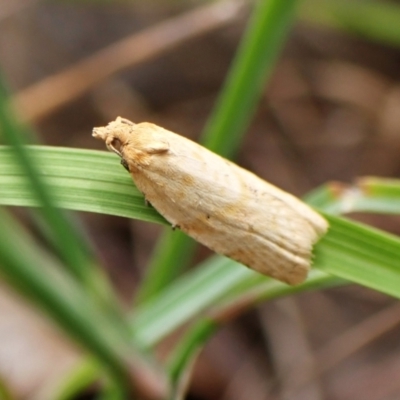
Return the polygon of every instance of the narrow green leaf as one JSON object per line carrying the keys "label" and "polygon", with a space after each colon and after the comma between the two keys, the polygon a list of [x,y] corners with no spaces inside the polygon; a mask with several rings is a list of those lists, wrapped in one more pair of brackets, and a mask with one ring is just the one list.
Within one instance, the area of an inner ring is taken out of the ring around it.
{"label": "narrow green leaf", "polygon": [[[9,149],[16,164],[15,168],[24,176],[27,188],[39,207],[37,211],[48,228],[48,232],[54,237],[51,243],[65,263],[66,268],[79,280],[86,286],[87,290],[116,316],[120,314],[114,292],[100,269],[96,268],[96,264],[90,248],[83,239],[79,231],[61,210],[56,207],[51,189],[42,178],[26,143],[25,131],[17,120],[10,105],[8,93],[4,85],[0,80],[0,132],[6,143],[10,145]],[[14,179],[9,184],[14,184]]]}
{"label": "narrow green leaf", "polygon": [[[198,243],[179,230],[174,230],[170,229],[160,236],[162,237],[158,241],[152,254],[152,259],[147,267],[145,278],[140,286],[136,295],[136,303],[138,304],[147,301],[157,294],[167,283],[173,281],[177,274],[177,271],[181,270],[182,266],[188,264]],[[169,268],[158,268],[161,266],[169,266]],[[179,254],[179,260],[177,263],[177,254]]]}
{"label": "narrow green leaf", "polygon": [[[168,224],[154,209],[146,205],[142,194],[136,189],[130,176],[119,164],[117,157],[107,152],[44,146],[28,146],[27,148],[38,169],[42,178],[51,189],[55,204],[59,207],[74,210],[95,212],[138,219],[141,220]],[[25,176],[12,154],[10,147],[6,146],[0,146],[0,205],[27,206],[37,206],[38,202],[32,194]]]}
{"label": "narrow green leaf", "polygon": [[180,341],[173,353],[168,362],[168,370],[169,370],[172,382],[177,386],[179,386],[179,380],[188,372],[188,366],[191,362],[194,354],[198,352],[204,344],[219,327],[213,320],[205,318],[194,325],[187,335]]}
{"label": "narrow green leaf", "polygon": [[400,18],[400,6],[394,2],[386,2],[370,0],[359,1],[355,0],[307,0],[302,3],[300,17],[304,20],[314,22],[346,31],[371,40],[394,46],[400,46],[400,26],[398,22]]}
{"label": "narrow green leaf", "polygon": [[200,141],[209,149],[225,157],[231,158],[237,151],[247,128],[253,115],[259,99],[272,72],[278,57],[281,52],[295,17],[295,11],[298,0],[274,0],[262,1],[258,0],[255,5],[247,28],[240,43],[238,50],[214,109],[208,120]]}
{"label": "narrow green leaf", "polygon": [[128,365],[128,355],[132,352],[129,340],[129,326],[124,329],[100,309],[93,300],[77,283],[56,260],[39,248],[6,212],[0,210],[0,218],[2,222],[0,226],[0,275],[15,289],[32,300],[49,314],[67,332],[101,361],[104,368],[109,371],[120,384],[129,376]]}
{"label": "narrow green leaf", "polygon": [[90,257],[86,248],[83,248],[82,243],[79,239],[79,235],[68,222],[64,215],[55,208],[52,199],[51,192],[43,181],[29,152],[28,147],[24,146],[25,142],[23,131],[13,115],[9,102],[8,96],[3,85],[0,85],[0,127],[2,136],[6,142],[10,145],[10,151],[12,156],[18,165],[18,169],[26,176],[26,181],[30,191],[37,201],[40,206],[43,217],[57,238],[56,242],[58,251],[70,267],[73,272],[83,280],[87,281],[87,276],[82,276],[88,271],[88,267],[90,263]]}
{"label": "narrow green leaf", "polygon": [[91,357],[87,357],[80,362],[66,377],[59,386],[55,388],[50,398],[54,400],[70,400],[75,398],[92,384],[99,379],[101,368],[98,362]]}
{"label": "narrow green leaf", "polygon": [[374,177],[358,178],[354,185],[347,185],[334,182],[326,184],[307,195],[306,198],[307,202],[332,214],[341,214],[355,212],[364,212],[377,213],[396,214],[400,214],[400,180]]}
{"label": "narrow green leaf", "polygon": [[315,267],[334,275],[393,296],[400,299],[400,238],[365,225],[330,215],[325,215],[331,226],[327,234],[315,247]]}
{"label": "narrow green leaf", "polygon": [[259,299],[273,298],[315,288],[339,284],[338,279],[351,281],[393,296],[400,299],[400,239],[394,236],[349,220],[329,215],[325,215],[331,225],[328,233],[315,247],[314,268],[332,274],[331,278],[321,272],[317,274],[313,273],[305,284],[294,287],[289,286],[251,271],[231,260],[218,256],[211,258],[196,269],[165,289],[153,300],[138,308],[132,320],[134,335],[144,345],[152,345],[179,326],[200,313],[206,308],[216,304],[229,294],[238,296],[257,288]]}

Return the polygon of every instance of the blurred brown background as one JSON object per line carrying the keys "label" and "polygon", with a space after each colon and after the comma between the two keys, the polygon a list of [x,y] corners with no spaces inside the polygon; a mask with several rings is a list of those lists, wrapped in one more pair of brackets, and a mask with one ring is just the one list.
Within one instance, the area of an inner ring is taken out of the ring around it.
{"label": "blurred brown background", "polygon": [[[247,21],[251,3],[227,2],[217,17],[211,3],[199,1],[84,1],[0,0],[0,66],[4,77],[14,95],[14,101],[21,118],[31,123],[42,143],[57,146],[102,149],[102,144],[91,138],[91,128],[105,124],[120,115],[136,122],[150,121],[194,139],[198,137],[213,106]],[[275,184],[299,196],[327,181],[336,180],[347,182],[364,175],[395,177],[400,175],[400,50],[320,26],[297,22],[262,99],[236,160],[240,164]],[[197,363],[189,398],[234,400],[279,399],[393,400],[400,398],[400,309],[393,299],[359,287],[350,286],[320,292],[310,293],[262,305],[224,329],[210,342]],[[0,299],[0,375],[12,383],[21,398],[40,399],[47,382],[76,362],[76,352],[37,315],[3,289]],[[83,224],[121,296],[129,304],[155,242],[159,227],[110,216],[81,213]],[[145,33],[135,51],[136,61],[125,60],[127,53],[122,50],[114,60],[98,53],[140,32]],[[363,220],[399,235],[400,217],[356,216]],[[209,7],[191,17],[205,26],[197,31],[180,18],[198,7]],[[157,43],[159,37],[167,39],[174,34],[179,38],[174,45]],[[58,105],[52,103],[63,90],[71,94]],[[172,18],[176,33],[159,26]],[[150,28],[161,29],[158,36]]]}

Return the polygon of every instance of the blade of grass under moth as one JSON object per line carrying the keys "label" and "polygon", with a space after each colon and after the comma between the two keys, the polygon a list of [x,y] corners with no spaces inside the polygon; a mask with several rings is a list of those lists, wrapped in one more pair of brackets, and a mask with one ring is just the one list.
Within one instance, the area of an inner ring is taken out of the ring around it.
{"label": "blade of grass under moth", "polygon": [[78,397],[92,385],[94,385],[102,379],[101,393],[99,393],[97,400],[110,398],[114,400],[126,400],[126,394],[121,389],[121,387],[116,386],[113,381],[104,382],[104,380],[101,371],[101,366],[97,360],[92,357],[87,357],[82,359],[80,363],[73,368],[63,379],[57,386],[53,384],[50,390],[46,392],[46,398],[54,400],[71,400]]}
{"label": "blade of grass under moth", "polygon": [[[287,36],[294,18],[294,13],[297,0],[271,0],[257,2],[254,9],[220,96],[203,132],[200,142],[213,151],[227,157],[232,157],[237,150],[263,90],[265,83],[269,77]],[[137,294],[136,302],[147,301],[167,284],[172,281],[187,264],[188,259],[195,249],[194,241],[180,232],[173,232],[169,231],[164,231],[151,260],[147,268],[147,274],[140,289]]]}
{"label": "blade of grass under moth", "polygon": [[[42,178],[51,189],[56,207],[74,210],[94,212],[168,224],[153,208],[146,206],[143,196],[135,187],[131,178],[119,164],[113,154],[103,151],[84,150],[45,146],[29,146],[29,152]],[[24,173],[19,168],[9,146],[0,146],[0,205],[7,205],[37,207],[39,203],[32,194]]]}
{"label": "blade of grass under moth", "polygon": [[308,204],[314,207],[325,211],[331,213],[338,214],[333,210],[335,209],[336,199],[331,189],[328,184],[324,184],[311,191],[304,196],[303,200]]}
{"label": "blade of grass under moth", "polygon": [[[38,147],[32,146],[30,152],[40,158],[41,171],[47,176],[47,180],[50,184],[65,178],[68,185],[66,191],[62,188],[53,187],[60,206],[88,211],[99,212],[99,204],[103,199],[107,190],[113,193],[108,210],[112,215],[118,207],[128,210],[132,203],[132,197],[126,196],[125,187],[135,190],[129,176],[125,174],[122,168],[114,163],[113,155],[104,152]],[[4,178],[10,177],[16,182],[15,170],[12,158],[7,159],[7,148],[2,147],[0,151],[0,177],[1,191],[0,202],[10,196],[6,204],[12,204],[13,195],[17,200],[22,192],[19,187],[14,191],[15,187],[7,187],[4,183]],[[371,181],[367,186],[376,193],[388,195],[390,190],[391,196],[396,196],[398,187],[396,181],[380,181],[377,185]],[[156,210],[143,206],[147,216],[143,217],[143,212],[125,212],[130,217],[159,222],[165,221],[157,215]],[[24,195],[24,205],[30,205],[34,204],[33,196],[27,191]],[[69,193],[76,193],[81,187],[85,187],[84,199],[80,196],[73,197]],[[356,224],[349,221],[347,229],[351,232]],[[143,197],[137,194],[137,202],[143,204]],[[71,166],[71,159],[75,160],[75,166]],[[329,230],[335,232],[335,224]],[[354,276],[351,280],[357,281],[358,277]],[[377,260],[376,264],[379,271],[379,264]],[[338,251],[344,251],[339,246]],[[371,229],[365,228],[367,233]],[[227,278],[221,275],[221,279]],[[113,184],[111,188],[107,185]],[[383,287],[381,291],[386,291]],[[392,197],[388,199],[389,203]]]}
{"label": "blade of grass under moth", "polygon": [[[82,359],[79,365],[75,366],[63,379],[57,386],[53,385],[50,391],[46,392],[47,396],[46,398],[54,400],[71,400],[78,397],[89,387],[99,381],[102,377],[101,366],[97,360],[92,357],[87,357]],[[126,396],[118,387],[104,388],[104,381],[102,385],[103,392],[99,395],[110,396],[116,396],[111,398],[118,400],[125,400]],[[106,383],[107,386],[114,382],[107,383]]]}
{"label": "blade of grass under moth", "polygon": [[339,277],[395,297],[400,299],[400,238],[382,231],[348,220],[330,215],[324,214],[331,227],[328,232],[315,247],[315,267]]}
{"label": "blade of grass under moth", "polygon": [[[119,214],[118,207],[128,210],[132,205],[132,197],[126,196],[125,187],[135,190],[129,176],[124,173],[123,169],[114,163],[113,155],[104,152],[38,147],[32,146],[31,153],[40,157],[42,172],[47,175],[47,180],[50,184],[65,178],[68,185],[66,191],[62,188],[53,187],[60,206],[75,209],[81,209],[86,211],[99,212],[99,203],[103,200],[107,189],[114,194],[106,210],[111,214]],[[7,187],[4,183],[4,178],[11,177],[16,181],[15,171],[12,159],[6,159],[7,148],[2,147],[0,151],[0,182],[2,189],[0,201],[10,196],[6,204],[12,204],[13,196],[17,199],[22,192],[17,182],[16,192],[14,187]],[[143,205],[146,214],[144,218],[142,212],[126,211],[127,216],[157,222],[164,221],[161,217],[157,217],[157,212],[151,208],[147,208]],[[33,196],[28,192],[24,192],[23,205],[30,205],[34,204]],[[69,193],[76,193],[81,187],[85,187],[84,199],[80,196],[73,197]],[[351,232],[355,229],[356,224],[349,221],[346,228]],[[226,280],[228,278],[223,274],[219,277],[216,268],[214,279]],[[385,186],[390,187],[391,193],[396,193],[398,184]],[[143,204],[143,197],[138,194],[136,201]],[[382,181],[377,185],[370,185],[378,190],[378,187],[383,188]],[[335,232],[335,221],[329,232]],[[71,159],[75,160],[75,167],[71,165]],[[359,277],[355,276],[351,280],[357,281]],[[338,251],[343,252],[343,248],[338,247]],[[379,271],[379,264],[377,260],[376,264]],[[367,233],[371,229],[365,228]],[[385,292],[387,290],[376,288]],[[92,168],[94,162],[96,168]],[[339,244],[342,242],[338,237]],[[377,254],[379,259],[379,253],[376,249]],[[52,171],[53,175],[48,176]],[[107,186],[113,183],[112,187]],[[225,282],[230,282],[230,278]],[[249,271],[243,269],[246,273]]]}
{"label": "blade of grass under moth", "polygon": [[81,238],[79,233],[60,210],[56,208],[50,188],[45,184],[29,151],[29,147],[24,145],[25,141],[23,132],[12,111],[4,84],[0,83],[0,129],[2,137],[10,146],[9,150],[16,163],[15,168],[25,176],[30,191],[40,207],[38,211],[49,228],[54,238],[52,242],[59,254],[64,260],[70,272],[74,274],[90,291],[108,307],[109,305],[116,313],[118,308],[114,299],[114,294],[110,286],[100,270],[95,268],[95,261],[89,249]]}
{"label": "blade of grass under moth", "polygon": [[368,1],[340,0],[307,0],[302,3],[299,15],[301,19],[307,22],[314,22],[355,34],[374,41],[383,43],[387,45],[400,46],[400,26],[398,22],[400,18],[400,8],[398,4],[387,2]]}
{"label": "blade of grass under moth", "polygon": [[350,185],[334,182],[326,184],[307,195],[306,200],[316,207],[323,209],[331,214],[341,214],[355,212],[364,212],[375,213],[396,214],[400,214],[400,180],[374,177],[364,177],[356,180],[354,184]]}

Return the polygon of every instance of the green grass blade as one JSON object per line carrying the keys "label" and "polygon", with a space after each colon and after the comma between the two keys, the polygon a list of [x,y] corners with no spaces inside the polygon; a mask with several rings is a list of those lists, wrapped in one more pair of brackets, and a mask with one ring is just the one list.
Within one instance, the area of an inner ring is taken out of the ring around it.
{"label": "green grass blade", "polygon": [[318,271],[312,273],[306,283],[298,286],[292,287],[254,272],[233,261],[223,257],[216,256],[179,278],[162,291],[151,301],[138,307],[132,317],[132,328],[135,340],[139,342],[144,346],[153,346],[168,335],[181,326],[199,315],[208,309],[219,304],[228,298],[244,296],[253,290],[257,291],[257,301],[275,298],[313,289],[323,288],[335,285],[342,281],[325,273]]}
{"label": "green grass blade", "polygon": [[79,365],[75,367],[53,391],[49,397],[54,400],[70,400],[75,398],[92,384],[99,379],[100,371],[100,365],[95,359],[87,357],[81,361]]}
{"label": "green grass blade", "polygon": [[315,267],[342,278],[396,297],[400,299],[400,238],[373,228],[341,218],[329,215],[325,215],[332,226],[327,235],[315,246]]}
{"label": "green grass blade", "polygon": [[[26,146],[27,150],[42,179],[51,191],[55,206],[75,210],[101,212],[160,222],[165,220],[154,210],[145,206],[144,199],[135,188],[129,174],[120,166],[116,157],[106,152],[96,152],[39,146]],[[32,194],[30,183],[13,155],[12,148],[0,145],[0,205],[29,206],[39,206],[36,196]],[[84,285],[94,290],[89,290],[108,313],[116,325],[126,325],[121,309],[107,281],[98,268],[93,265],[84,275],[90,281]]]}
{"label": "green grass blade", "polygon": [[339,214],[355,212],[383,213],[388,214],[400,214],[400,180],[396,179],[389,179],[373,177],[365,177],[358,179],[354,185],[347,185],[334,182],[326,184],[309,194],[306,199],[309,203],[332,214]]}
{"label": "green grass blade", "polygon": [[25,141],[20,127],[12,116],[11,108],[9,106],[8,99],[3,88],[0,91],[0,127],[2,135],[6,142],[11,145],[10,150],[17,164],[17,168],[26,176],[30,191],[36,198],[45,219],[51,228],[54,234],[57,238],[58,250],[63,257],[77,276],[81,275],[87,268],[89,257],[86,250],[82,248],[78,233],[73,231],[73,229],[60,212],[55,208],[50,191],[42,180],[34,162],[31,157],[28,147],[24,146]]}
{"label": "green grass blade", "polygon": [[315,22],[356,34],[370,40],[383,43],[387,45],[400,46],[400,6],[392,2],[385,2],[366,0],[362,1],[348,0],[305,0],[302,5],[300,16],[303,20]]}
{"label": "green grass blade", "polygon": [[85,245],[86,241],[82,239],[80,233],[68,219],[63,212],[56,208],[51,190],[44,181],[29,151],[29,147],[24,145],[26,141],[22,129],[14,117],[9,102],[9,98],[4,86],[0,83],[0,128],[1,134],[5,141],[11,145],[9,149],[16,164],[15,169],[25,176],[28,189],[40,207],[38,211],[54,238],[51,242],[59,254],[64,259],[67,269],[78,279],[85,284],[88,290],[108,307],[111,306],[115,312],[118,308],[114,299],[114,294],[110,286],[100,270],[95,268],[95,261],[89,247]]}
{"label": "green grass blade", "polygon": [[169,360],[167,370],[168,368],[172,383],[179,388],[179,382],[181,379],[185,379],[186,374],[188,373],[189,367],[193,360],[195,353],[196,355],[206,341],[212,336],[219,327],[212,319],[204,318],[193,326],[185,336],[180,341]]}
{"label": "green grass blade", "polygon": [[0,274],[13,288],[32,300],[77,341],[96,356],[101,362],[104,368],[112,373],[115,379],[121,384],[129,375],[127,368],[127,356],[130,352],[131,345],[128,340],[129,336],[129,328],[122,329],[101,310],[91,298],[64,269],[58,262],[40,249],[6,212],[0,210],[0,218],[2,222],[0,226]]}
{"label": "green grass blade", "polygon": [[[348,280],[396,297],[400,299],[400,239],[381,231],[342,218],[325,215],[331,224],[328,233],[315,247],[314,268],[322,270],[317,274],[312,274],[309,280],[303,285],[292,287],[255,273],[228,259],[218,256],[212,258],[165,289],[153,300],[137,309],[132,321],[136,338],[145,345],[152,345],[181,325],[211,306],[217,304],[229,294],[243,295],[256,288],[259,292],[259,299],[273,298],[329,285],[338,284],[338,278]],[[322,271],[332,275],[323,274]]]}
{"label": "green grass blade", "polygon": [[265,84],[270,76],[290,30],[294,19],[297,0],[267,0],[269,1],[257,1],[245,33],[242,39],[236,56],[216,105],[209,119],[202,135],[201,142],[209,149],[225,157],[232,157],[237,151],[254,112],[258,101],[265,88]]}
{"label": "green grass blade", "polygon": [[[130,176],[119,163],[115,155],[102,151],[83,150],[44,146],[28,146],[28,150],[43,179],[51,190],[56,206],[68,209],[101,213],[160,223],[168,224],[153,208],[146,206],[142,194],[136,189]],[[38,206],[38,202],[32,194],[24,173],[19,167],[9,146],[0,146],[0,205],[28,206],[33,207]]]}
{"label": "green grass blade", "polygon": [[[40,161],[42,171],[49,183],[54,185],[54,189],[59,206],[95,212],[101,211],[100,205],[108,194],[112,196],[107,202],[106,210],[114,211],[122,204],[125,216],[158,222],[164,221],[152,208],[146,208],[143,204],[143,197],[137,193],[136,200],[141,212],[136,212],[132,197],[128,196],[126,190],[136,192],[129,176],[119,165],[115,165],[113,155],[94,151],[36,147],[30,148]],[[358,229],[359,224],[346,221],[346,227],[344,232],[348,231],[354,236],[351,241],[341,239],[342,232],[334,239],[337,243],[330,244],[320,255],[331,254],[332,260],[339,257],[331,252],[336,251],[340,254],[352,254],[350,248],[337,246],[342,244],[347,246],[354,241],[361,235],[365,235],[371,243],[356,243],[354,250],[358,252],[354,262],[358,260],[360,264],[368,263],[363,254],[370,254],[367,258],[374,260],[370,266],[374,270],[380,271],[380,262],[383,266],[388,262],[392,267],[400,264],[398,257],[400,253],[398,249],[392,251],[389,261],[383,258],[384,254],[386,235],[368,228]],[[23,194],[23,187],[18,184],[9,186],[5,185],[3,179],[13,177],[13,182],[17,181],[15,174],[12,158],[7,158],[7,148],[3,147],[0,151],[0,180],[1,190],[0,201],[10,204],[22,195],[24,205],[35,203],[28,191]],[[347,258],[337,265],[330,261],[326,261],[330,266],[329,272],[342,276],[350,280],[364,284],[386,293],[397,296],[393,289],[387,290],[384,282],[380,282],[378,287],[374,286],[372,281],[364,282],[363,277],[364,273],[357,271],[354,276],[348,272],[340,271],[341,267],[348,265]],[[213,279],[221,280],[229,283],[233,275],[226,276],[223,272],[219,277],[217,268]],[[328,235],[333,235],[342,224],[334,220]],[[85,188],[84,199],[80,196],[72,197],[70,193]],[[392,193],[396,193],[398,184],[385,186],[391,188]],[[390,249],[398,241],[390,236]],[[368,252],[372,249],[376,250],[377,258]],[[65,179],[60,189],[56,183]],[[385,278],[388,284],[395,281]],[[368,236],[368,232],[373,232],[372,237]],[[243,278],[239,272],[239,280]],[[373,187],[378,190],[378,184]],[[380,244],[375,247],[374,242]],[[383,187],[380,181],[379,188]],[[392,272],[398,273],[395,268]],[[134,211],[128,211],[130,207]]]}
{"label": "green grass blade", "polygon": [[135,300],[137,304],[147,301],[156,295],[166,284],[174,279],[183,266],[187,265],[191,259],[194,251],[197,245],[195,241],[179,230],[172,231],[171,227],[169,231],[165,231],[158,240],[154,251],[152,254],[152,259],[147,267],[145,278],[139,288]]}
{"label": "green grass blade", "polygon": [[132,316],[132,329],[135,339],[144,346],[152,346],[179,326],[189,320],[222,297],[234,286],[254,273],[224,257],[215,256],[206,261],[196,268],[183,276],[160,292],[157,296],[137,308]]}
{"label": "green grass blade", "polygon": [[[109,200],[111,209],[116,208],[121,204],[127,211],[131,206],[134,210],[135,205],[131,203],[131,198],[126,196],[126,187],[135,190],[129,175],[121,168],[113,163],[113,155],[102,152],[35,147],[31,147],[31,151],[37,155],[40,160],[42,171],[46,176],[47,181],[54,184],[54,190],[60,206],[75,209],[83,209],[87,211],[99,212],[99,202],[103,202],[106,192],[113,195]],[[342,231],[334,240],[344,245],[348,245],[356,240],[358,236],[366,236],[371,243],[355,243],[355,250],[359,255],[355,258],[363,263],[371,264],[362,255],[365,251],[370,260],[374,260],[372,269],[380,270],[380,262],[384,266],[387,262],[398,266],[400,262],[398,258],[400,253],[398,249],[392,251],[390,260],[384,259],[385,240],[390,240],[390,249],[397,240],[380,232],[369,228],[358,229],[359,223],[347,222],[344,232],[348,231],[354,236],[351,241],[341,239]],[[12,158],[6,159],[7,149],[3,147],[0,151],[0,176],[1,192],[0,201],[4,202],[4,198],[11,200],[18,197],[15,190],[20,190],[19,184],[15,187],[11,184],[11,195],[3,178],[12,176],[15,182],[14,170]],[[340,263],[332,268],[332,261],[325,261],[331,266],[329,271],[350,280],[374,287],[372,282],[363,280],[361,276],[366,275],[359,271],[353,276],[347,272],[341,271]],[[162,218],[157,216],[156,210],[142,206],[147,214],[144,219],[142,212],[124,212],[130,217],[162,222]],[[351,249],[330,244],[326,249],[327,254],[331,254],[332,260],[339,257],[332,253],[332,248],[339,253],[352,254]],[[74,197],[69,195],[77,187],[85,187],[86,200],[84,202],[81,196]],[[327,237],[335,232],[343,224],[334,220]],[[392,290],[388,290],[382,282],[375,289],[397,296]],[[29,203],[29,192],[25,192],[23,204]],[[57,188],[56,182],[66,179],[61,188]],[[391,185],[392,194],[396,192],[398,185]],[[137,202],[141,203],[143,199],[141,195],[137,194]],[[375,251],[377,256],[370,255],[371,248]],[[227,279],[224,275],[216,279]],[[68,190],[64,191],[65,186],[68,182]],[[388,284],[395,281],[388,278]],[[373,231],[372,238],[367,235]],[[379,243],[378,248],[372,243]],[[71,167],[71,160],[75,160],[73,165]],[[84,180],[84,184],[82,186],[80,180]],[[228,283],[232,277],[228,277]],[[342,265],[348,264],[343,261]],[[7,171],[7,167],[12,169]],[[100,188],[104,188],[103,192]]]}

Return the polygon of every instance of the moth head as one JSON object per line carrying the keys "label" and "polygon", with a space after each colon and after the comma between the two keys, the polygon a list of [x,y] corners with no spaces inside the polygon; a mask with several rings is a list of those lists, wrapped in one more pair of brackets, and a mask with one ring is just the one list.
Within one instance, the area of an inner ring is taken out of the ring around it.
{"label": "moth head", "polygon": [[123,166],[129,171],[148,167],[154,158],[160,155],[169,153],[170,147],[169,143],[165,136],[165,130],[153,124],[144,122],[145,123],[136,124],[124,118],[119,117],[104,127],[98,127],[93,129],[92,136],[96,138],[104,141],[108,149],[114,152],[121,157]]}
{"label": "moth head", "polygon": [[130,134],[132,129],[137,125],[126,119],[119,117],[114,121],[110,122],[107,126],[103,127],[97,127],[93,129],[92,136],[96,138],[104,141],[108,149],[114,152],[122,158],[122,148],[128,143]]}

